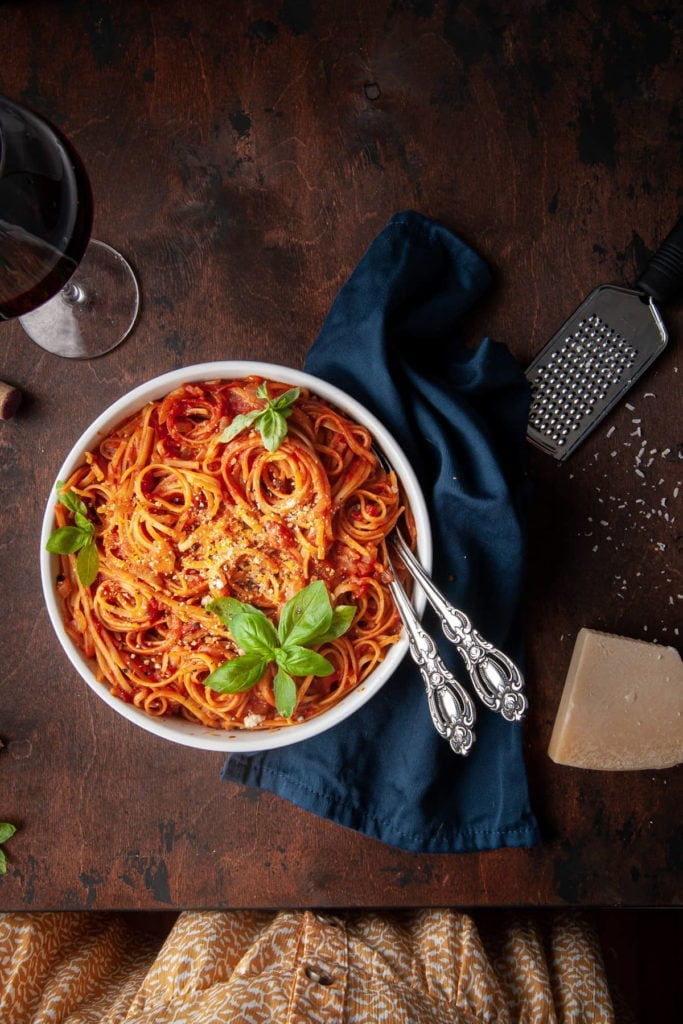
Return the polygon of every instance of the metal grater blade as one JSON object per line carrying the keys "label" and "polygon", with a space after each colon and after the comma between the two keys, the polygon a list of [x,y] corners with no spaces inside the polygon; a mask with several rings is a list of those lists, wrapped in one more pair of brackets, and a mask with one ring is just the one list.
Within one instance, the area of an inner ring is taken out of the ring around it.
{"label": "metal grater blade", "polygon": [[668,339],[666,329],[652,298],[639,291],[605,285],[594,290],[545,346],[525,372],[532,390],[528,437],[536,446],[560,460],[566,459],[576,449],[638,379],[664,348]]}

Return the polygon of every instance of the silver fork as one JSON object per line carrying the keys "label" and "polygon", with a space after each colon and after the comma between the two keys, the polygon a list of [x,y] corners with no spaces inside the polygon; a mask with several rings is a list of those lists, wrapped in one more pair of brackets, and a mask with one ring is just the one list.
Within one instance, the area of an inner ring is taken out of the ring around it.
{"label": "silver fork", "polygon": [[[411,550],[397,524],[389,537],[389,541],[413,578],[423,590],[429,602],[437,613],[444,634],[455,646],[463,661],[475,691],[486,707],[499,714],[508,721],[520,721],[526,712],[528,704],[524,691],[524,679],[518,666],[506,655],[475,630],[468,616],[450,603],[435,585]],[[374,449],[380,461],[390,472],[392,468],[383,452]]]}
{"label": "silver fork", "polygon": [[451,748],[455,753],[467,756],[475,740],[473,728],[476,717],[475,707],[469,695],[445,665],[439,655],[434,640],[423,628],[403,587],[399,581],[393,564],[389,557],[389,567],[393,575],[388,584],[408,637],[410,654],[419,669],[425,685],[429,710],[433,722],[439,734],[448,741]]}

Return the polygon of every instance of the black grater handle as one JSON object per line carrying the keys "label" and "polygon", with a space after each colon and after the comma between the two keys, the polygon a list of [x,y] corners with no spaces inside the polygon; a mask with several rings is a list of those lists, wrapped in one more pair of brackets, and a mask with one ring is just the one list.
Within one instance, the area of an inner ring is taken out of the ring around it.
{"label": "black grater handle", "polygon": [[636,288],[643,291],[658,303],[665,303],[676,295],[683,287],[683,217],[681,217],[662,243],[660,247],[654,255],[636,283]]}

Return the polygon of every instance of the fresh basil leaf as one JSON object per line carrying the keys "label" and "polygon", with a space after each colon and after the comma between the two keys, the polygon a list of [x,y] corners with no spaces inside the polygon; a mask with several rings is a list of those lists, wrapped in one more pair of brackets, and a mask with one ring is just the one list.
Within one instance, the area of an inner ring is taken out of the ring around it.
{"label": "fresh basil leaf", "polygon": [[222,664],[205,681],[205,685],[219,692],[234,693],[248,690],[259,680],[270,663],[274,661],[278,668],[273,683],[276,706],[281,715],[290,718],[297,704],[297,689],[293,677],[310,675],[327,676],[334,672],[334,665],[318,652],[310,649],[309,643],[339,637],[349,628],[356,610],[353,606],[341,606],[333,611],[325,584],[315,580],[283,605],[278,630],[261,610],[232,598],[219,598],[206,605],[229,629],[233,638],[245,653]]}
{"label": "fresh basil leaf", "polygon": [[84,502],[71,490],[63,491],[64,485],[61,481],[57,483],[58,500],[74,515],[74,525],[59,527],[52,532],[46,544],[46,549],[52,553],[63,554],[72,554],[79,552],[77,560],[77,570],[82,583],[85,578],[92,582],[97,574],[98,556],[94,541],[95,526],[88,517],[88,510]]}
{"label": "fresh basil leaf", "polygon": [[278,647],[278,637],[276,629],[270,620],[261,612],[255,613],[250,612],[235,614],[230,621],[230,631],[234,640],[245,653],[254,653],[272,660],[275,651]]}
{"label": "fresh basil leaf", "polygon": [[292,411],[291,407],[299,397],[301,392],[300,388],[297,387],[290,389],[274,399],[270,400],[270,405],[273,410],[280,412],[288,416]]}
{"label": "fresh basil leaf", "polygon": [[275,654],[275,659],[279,667],[296,676],[305,676],[309,675],[324,676],[334,673],[334,667],[327,658],[308,648],[297,645],[288,645],[278,649]]}
{"label": "fresh basil leaf", "polygon": [[7,865],[6,856],[3,850],[0,848],[0,875],[5,875],[7,872]]}
{"label": "fresh basil leaf", "polygon": [[240,433],[254,424],[257,419],[262,416],[263,410],[257,409],[243,414],[239,414],[233,419],[231,423],[220,435],[219,441],[225,443],[231,440]]}
{"label": "fresh basil leaf", "polygon": [[10,823],[6,822],[0,822],[0,843],[3,843],[16,833],[16,827]]}
{"label": "fresh basil leaf", "polygon": [[64,491],[65,483],[58,481],[56,486],[57,490],[58,499],[61,504],[75,514],[79,513],[87,517],[87,508],[84,502],[71,490]]}
{"label": "fresh basil leaf", "polygon": [[272,453],[279,448],[287,433],[287,419],[291,414],[293,404],[299,396],[301,388],[291,388],[273,400],[269,399],[267,382],[263,381],[257,386],[256,393],[257,397],[265,400],[265,405],[262,409],[252,410],[247,413],[237,415],[229,426],[224,430],[219,439],[222,442],[227,442],[251,425],[259,429],[265,448]]}
{"label": "fresh basil leaf", "polygon": [[227,628],[230,629],[232,618],[237,614],[247,613],[262,614],[260,609],[248,604],[241,602],[233,597],[215,599],[206,605],[206,609],[216,615]]}
{"label": "fresh basil leaf", "polygon": [[97,547],[93,540],[89,540],[80,550],[77,556],[76,563],[77,574],[82,585],[86,587],[91,585],[96,579],[99,569],[99,555]]}
{"label": "fresh basil leaf", "polygon": [[357,609],[355,606],[345,606],[339,605],[334,609],[331,623],[326,632],[320,635],[316,635],[309,643],[315,643],[316,645],[336,639],[346,633],[350,627]]}
{"label": "fresh basil leaf", "polygon": [[87,514],[77,510],[74,514],[74,522],[77,527],[90,535],[94,534],[95,528],[94,524],[88,519]]}
{"label": "fresh basil leaf", "polygon": [[284,605],[281,613],[278,631],[281,644],[306,644],[319,635],[324,635],[330,627],[333,617],[333,611],[325,585],[321,580],[312,583],[301,590]]}
{"label": "fresh basil leaf", "polygon": [[291,718],[297,703],[297,690],[296,685],[290,675],[285,671],[278,669],[273,685],[276,707],[279,713],[286,718]]}
{"label": "fresh basil leaf", "polygon": [[220,693],[237,693],[249,690],[260,680],[268,664],[268,659],[253,653],[247,653],[223,663],[204,680],[204,685]]}
{"label": "fresh basil leaf", "polygon": [[271,403],[267,409],[263,412],[259,420],[258,426],[265,448],[270,452],[275,452],[279,448],[287,434],[287,426],[286,419],[281,413],[274,410]]}
{"label": "fresh basil leaf", "polygon": [[48,539],[46,544],[46,548],[49,552],[59,554],[70,554],[78,551],[91,541],[90,534],[78,527],[74,526],[65,526],[55,529]]}

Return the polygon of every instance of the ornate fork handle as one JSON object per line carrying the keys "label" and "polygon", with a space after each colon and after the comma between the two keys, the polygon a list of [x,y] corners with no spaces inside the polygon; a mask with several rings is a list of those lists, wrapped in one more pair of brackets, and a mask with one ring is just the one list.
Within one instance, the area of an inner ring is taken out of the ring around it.
{"label": "ornate fork handle", "polygon": [[410,653],[421,673],[426,689],[428,704],[433,723],[441,736],[446,739],[454,752],[467,756],[475,740],[473,728],[476,717],[474,705],[468,694],[447,668],[438,654],[434,641],[423,629],[401,584],[395,578],[388,584],[408,636]]}
{"label": "ornate fork handle", "polygon": [[464,613],[450,604],[428,576],[397,528],[392,535],[394,547],[413,577],[419,583],[432,606],[439,616],[444,634],[454,643],[465,664],[472,683],[479,697],[486,706],[509,721],[517,721],[523,717],[527,708],[527,701],[523,691],[524,681],[519,668],[503,653],[486,640],[474,629],[470,620]]}

